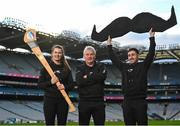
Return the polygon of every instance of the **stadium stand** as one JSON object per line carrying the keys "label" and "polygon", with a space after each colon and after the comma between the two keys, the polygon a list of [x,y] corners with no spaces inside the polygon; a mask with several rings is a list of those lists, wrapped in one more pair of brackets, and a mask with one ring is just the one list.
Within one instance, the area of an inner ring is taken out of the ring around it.
{"label": "stadium stand", "polygon": [[[43,110],[43,90],[37,87],[37,82],[40,70],[42,66],[34,55],[29,52],[29,53],[13,51],[13,49],[18,48],[29,49],[29,47],[23,43],[23,35],[25,31],[25,25],[28,23],[11,18],[5,18],[4,21],[0,22],[0,45],[4,46],[4,49],[0,49],[0,122],[7,121],[7,122],[40,121],[44,121]],[[167,45],[157,46],[155,61],[151,67],[148,76],[148,97],[147,99],[149,103],[148,108],[148,119],[173,120],[180,120],[180,80],[180,44]],[[121,104],[123,99],[121,87],[121,75],[117,68],[109,62],[103,62],[109,60],[106,46],[90,39],[90,37],[80,38],[80,35],[71,31],[64,30],[61,34],[51,34],[37,30],[37,42],[43,52],[50,53],[51,46],[55,44],[60,44],[64,46],[67,57],[71,67],[74,81],[75,79],[76,66],[82,64],[82,53],[85,46],[90,45],[94,47],[97,51],[97,61],[105,64],[108,72],[105,88],[106,112],[106,120],[116,121],[123,120]],[[124,60],[127,58],[127,49],[131,46],[121,47],[117,42],[113,42],[113,48],[120,58]],[[69,95],[75,103],[76,108],[78,108],[77,100],[78,102],[77,86]],[[78,111],[73,113],[69,113],[68,117],[68,121],[78,122]],[[140,58],[142,61],[147,54],[147,49],[140,47]],[[49,56],[45,57],[49,60]]]}
{"label": "stadium stand", "polygon": [[[6,120],[9,118],[16,118],[21,120],[30,121],[44,121],[43,110],[43,102],[41,101],[28,101],[22,100],[24,101],[15,100],[17,101],[11,100],[12,101],[6,100],[1,100],[0,103],[0,113],[2,113],[1,116],[0,121],[5,120]],[[171,120],[179,120],[180,118],[180,111],[179,113],[180,107],[178,103],[151,103],[149,104],[148,105],[148,118],[151,119]],[[118,121],[123,120],[122,109],[121,104],[115,103],[106,103],[106,120],[111,121]],[[68,117],[68,121],[71,121],[78,122],[78,111],[77,111],[73,113],[69,113]],[[78,104],[75,104],[75,105],[77,109]]]}
{"label": "stadium stand", "polygon": [[[5,72],[17,73],[21,74],[38,75],[39,73],[38,69],[39,71],[40,64],[37,63],[37,60],[34,60],[32,55],[30,56],[27,55],[29,54],[23,54],[25,55],[11,51],[1,51],[0,55],[1,61],[3,65],[2,67],[1,65],[2,70],[4,69]],[[32,65],[33,64],[35,65]],[[10,71],[7,71],[8,70]]]}
{"label": "stadium stand", "polygon": [[148,113],[151,113],[151,115],[154,115],[154,118],[166,120],[178,120],[180,119],[179,115],[180,117],[180,113],[179,110],[180,112],[180,107],[178,103],[157,103],[151,104],[153,103],[149,104],[148,105]]}
{"label": "stadium stand", "polygon": [[179,81],[180,83],[180,64],[176,62],[175,63],[161,64],[156,63],[152,65],[152,66],[149,72],[149,83],[156,85],[159,84],[164,83],[178,85],[176,84],[180,84]]}

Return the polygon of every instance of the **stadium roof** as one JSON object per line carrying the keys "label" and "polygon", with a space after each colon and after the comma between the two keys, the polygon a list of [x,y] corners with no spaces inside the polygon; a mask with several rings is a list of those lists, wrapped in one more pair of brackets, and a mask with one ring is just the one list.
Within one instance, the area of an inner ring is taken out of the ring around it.
{"label": "stadium roof", "polygon": [[[56,35],[54,35],[47,33],[39,31],[37,33],[37,42],[43,52],[47,52],[50,53],[50,50],[53,45],[58,44],[62,45],[63,46],[65,50],[66,56],[68,56],[75,59],[79,59],[82,58],[83,50],[85,46],[89,45],[94,46],[97,52],[97,56],[96,56],[99,61],[102,60],[106,59],[108,58],[107,47],[88,38],[89,37],[84,38],[80,38],[77,34],[71,31],[64,31],[60,34]],[[1,45],[9,49],[21,48],[29,50],[31,49],[24,43],[23,39],[25,31],[25,26],[23,25],[17,25],[20,23],[10,22],[6,22],[0,22],[0,45]],[[121,50],[123,51],[119,52],[118,49],[114,49],[121,55],[123,59],[127,59],[126,58],[124,54],[126,54],[126,50]]]}
{"label": "stadium roof", "polygon": [[[65,49],[66,56],[68,56],[74,59],[78,59],[82,58],[82,55],[84,47],[88,45],[94,46],[97,52],[97,56],[96,56],[99,61],[109,59],[108,57],[107,48],[106,46],[94,41],[87,37],[88,38],[80,38],[80,36],[74,32],[70,31],[63,31],[61,34],[55,35],[39,31],[37,33],[37,42],[43,52],[50,52],[51,47],[55,44],[59,44],[63,46]],[[25,31],[25,26],[24,22],[17,22],[10,20],[6,20],[2,22],[0,22],[0,45],[5,46],[5,47],[10,49],[21,48],[29,50],[31,49],[24,43],[23,39]],[[171,45],[168,49],[163,46],[158,46],[156,50],[156,60],[161,59],[177,59],[177,61],[180,61],[180,45]],[[118,47],[114,48],[115,52],[119,55],[120,58],[124,60],[127,58],[127,52],[128,46],[124,47]],[[144,59],[144,58],[147,54],[147,49],[146,51],[144,47],[140,48],[140,59]]]}

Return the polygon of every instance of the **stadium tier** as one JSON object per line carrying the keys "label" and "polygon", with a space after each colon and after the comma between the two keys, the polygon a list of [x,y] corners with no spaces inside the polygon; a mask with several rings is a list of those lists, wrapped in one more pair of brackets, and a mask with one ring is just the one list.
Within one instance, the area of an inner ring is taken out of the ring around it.
{"label": "stadium tier", "polygon": [[[0,51],[0,64],[1,62],[0,69],[0,75],[3,76],[12,76],[24,78],[37,78],[38,80],[39,73],[42,66],[39,61],[35,58],[35,56],[31,54],[10,51],[4,50],[6,51]],[[155,63],[152,65],[148,74],[148,79],[149,85],[180,85],[180,66],[179,62],[174,62],[172,63]],[[112,64],[106,64],[106,66],[108,73],[106,81],[107,86],[108,84],[121,85],[121,74],[119,70]],[[76,66],[82,64],[82,61],[74,60],[68,60],[72,69],[72,73],[75,82],[75,76]],[[45,58],[49,59],[49,56]]]}
{"label": "stadium tier", "polygon": [[[29,122],[33,122],[31,121],[38,122],[42,122],[44,121],[43,110],[43,102],[41,101],[30,101],[26,100],[22,101],[18,100],[1,100],[0,103],[0,111],[1,115],[0,118],[0,122],[4,120],[10,122],[8,123],[13,123],[13,121],[18,122],[24,122],[22,121]],[[148,105],[148,117],[149,119],[164,120],[179,120],[180,118],[180,107],[178,103],[151,103],[149,104]],[[122,107],[120,103],[106,103],[106,120],[111,121],[122,121],[123,119],[122,111]],[[68,117],[68,121],[78,122],[78,113],[77,111],[73,113],[69,113]],[[75,104],[75,105],[77,109],[78,104]]]}
{"label": "stadium tier", "polygon": [[[0,68],[1,72],[0,73],[0,95],[3,96],[5,95],[10,96],[32,96],[43,97],[43,91],[37,87],[37,83],[39,75],[40,70],[42,67],[38,60],[37,60],[33,54],[23,53],[5,50],[0,51],[0,64],[1,62]],[[180,65],[177,61],[172,63],[155,63],[152,65],[148,74],[148,95],[147,99],[151,101],[156,100],[180,100],[179,91],[180,81],[179,77],[180,73]],[[109,63],[105,65],[108,72],[106,81],[105,82],[106,86],[105,87],[105,99],[108,101],[122,101],[123,97],[121,89],[121,74],[119,70],[117,70],[115,66]],[[82,64],[82,61],[75,60],[69,59],[68,61],[72,69],[73,79],[75,81],[75,76],[76,66]],[[70,97],[76,100],[78,97],[75,86],[74,92],[70,92]],[[46,57],[48,60],[49,58],[47,55]]]}
{"label": "stadium tier", "polygon": [[[37,83],[42,66],[35,56],[30,51],[26,52],[22,52],[12,51],[16,48],[21,48],[30,50],[28,46],[24,44],[23,37],[25,30],[25,25],[28,23],[10,18],[6,18],[4,21],[0,22],[0,44],[3,48],[0,47],[0,121],[18,122],[27,121],[44,121],[43,114],[43,106],[42,99],[44,94],[43,90],[37,87]],[[180,120],[180,108],[179,104],[180,100],[180,44],[173,44],[175,45],[161,46],[157,46],[155,61],[152,65],[148,74],[148,95],[147,100],[149,101],[148,114],[149,119],[174,120]],[[82,38],[75,32],[65,30],[59,34],[51,34],[40,31],[37,32],[37,42],[43,52],[50,53],[51,46],[55,44],[59,44],[64,46],[67,58],[72,70],[74,82],[76,82],[75,78],[76,66],[82,64],[82,56],[83,50],[86,45],[92,45],[97,51],[97,61],[105,64],[108,72],[104,90],[106,103],[106,120],[118,121],[123,120],[121,104],[123,97],[121,87],[122,83],[121,82],[122,77],[120,71],[110,62],[107,51],[107,47],[101,43],[92,40],[88,37]],[[126,60],[127,56],[127,50],[131,46],[121,47],[116,42],[113,42],[113,49],[122,60]],[[76,84],[74,90],[69,95],[75,103],[78,100],[77,87]],[[77,122],[78,118],[78,112],[68,114],[68,120]],[[147,48],[143,47],[138,47],[140,50],[140,59],[143,60],[147,54]],[[46,56],[47,60],[49,60],[50,56]]]}
{"label": "stadium tier", "polygon": [[[30,95],[36,94],[39,96],[37,87],[37,82],[39,75],[40,70],[42,67],[41,65],[34,55],[29,52],[28,53],[22,52],[12,51],[16,48],[21,48],[30,50],[29,48],[23,41],[23,35],[25,31],[25,26],[27,23],[22,21],[11,18],[5,18],[0,24],[0,44],[6,48],[1,48],[0,53],[0,83],[2,86],[1,90],[1,94],[10,94],[15,95],[11,92],[16,92],[16,95],[21,94],[26,95],[23,91],[19,89],[15,91],[14,88],[10,88],[8,91],[9,85],[12,86],[24,88],[23,90],[27,90],[27,86],[33,87],[32,91],[26,91],[29,92],[34,92]],[[56,44],[60,44],[64,46],[68,60],[72,69],[73,79],[75,81],[75,76],[76,66],[82,63],[81,59],[82,57],[82,52],[85,46],[88,45],[94,46],[97,51],[97,61],[105,63],[108,73],[107,78],[105,82],[106,83],[105,94],[106,94],[105,98],[108,100],[122,100],[121,81],[121,73],[117,69],[109,60],[106,45],[104,45],[92,40],[88,37],[82,38],[77,33],[70,31],[65,30],[59,34],[50,34],[41,31],[37,31],[37,43],[41,48],[43,52],[49,53],[52,45]],[[180,81],[179,77],[180,73],[180,63],[179,65],[180,49],[179,44],[167,45],[169,46],[162,45],[158,45],[156,51],[156,55],[155,60],[162,59],[174,59],[175,62],[158,62],[153,64],[148,74],[148,92],[149,96],[148,99],[179,99],[179,89]],[[132,46],[128,46],[120,47],[118,43],[113,41],[113,49],[122,60],[125,60],[127,57],[127,49]],[[140,59],[144,59],[147,54],[147,49],[143,46],[139,46],[135,45],[140,51]],[[72,97],[77,97],[77,95],[73,94]],[[49,59],[48,55],[46,58]]]}

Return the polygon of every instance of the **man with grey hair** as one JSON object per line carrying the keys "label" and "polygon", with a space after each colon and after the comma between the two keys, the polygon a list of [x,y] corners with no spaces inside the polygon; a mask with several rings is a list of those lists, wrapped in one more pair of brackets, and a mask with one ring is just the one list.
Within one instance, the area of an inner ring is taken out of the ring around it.
{"label": "man with grey hair", "polygon": [[104,82],[106,78],[107,74],[107,72],[104,65],[96,62],[95,60],[96,56],[96,50],[91,46],[86,46],[83,52],[83,56],[85,60],[85,62],[81,65],[77,67],[76,76],[76,81],[78,86],[79,100],[79,107],[78,105],[79,111],[79,125],[89,125],[90,119],[92,115],[94,122],[95,125],[104,125],[105,119],[105,114],[104,95]]}

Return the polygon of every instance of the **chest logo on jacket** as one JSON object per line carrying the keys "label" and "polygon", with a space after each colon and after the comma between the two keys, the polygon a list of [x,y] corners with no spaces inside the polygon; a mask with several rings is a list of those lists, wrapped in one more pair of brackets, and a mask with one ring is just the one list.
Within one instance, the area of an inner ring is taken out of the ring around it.
{"label": "chest logo on jacket", "polygon": [[128,72],[132,72],[133,71],[132,67],[131,69],[128,69]]}
{"label": "chest logo on jacket", "polygon": [[56,70],[56,71],[53,72],[59,74],[62,72],[60,70]]}

